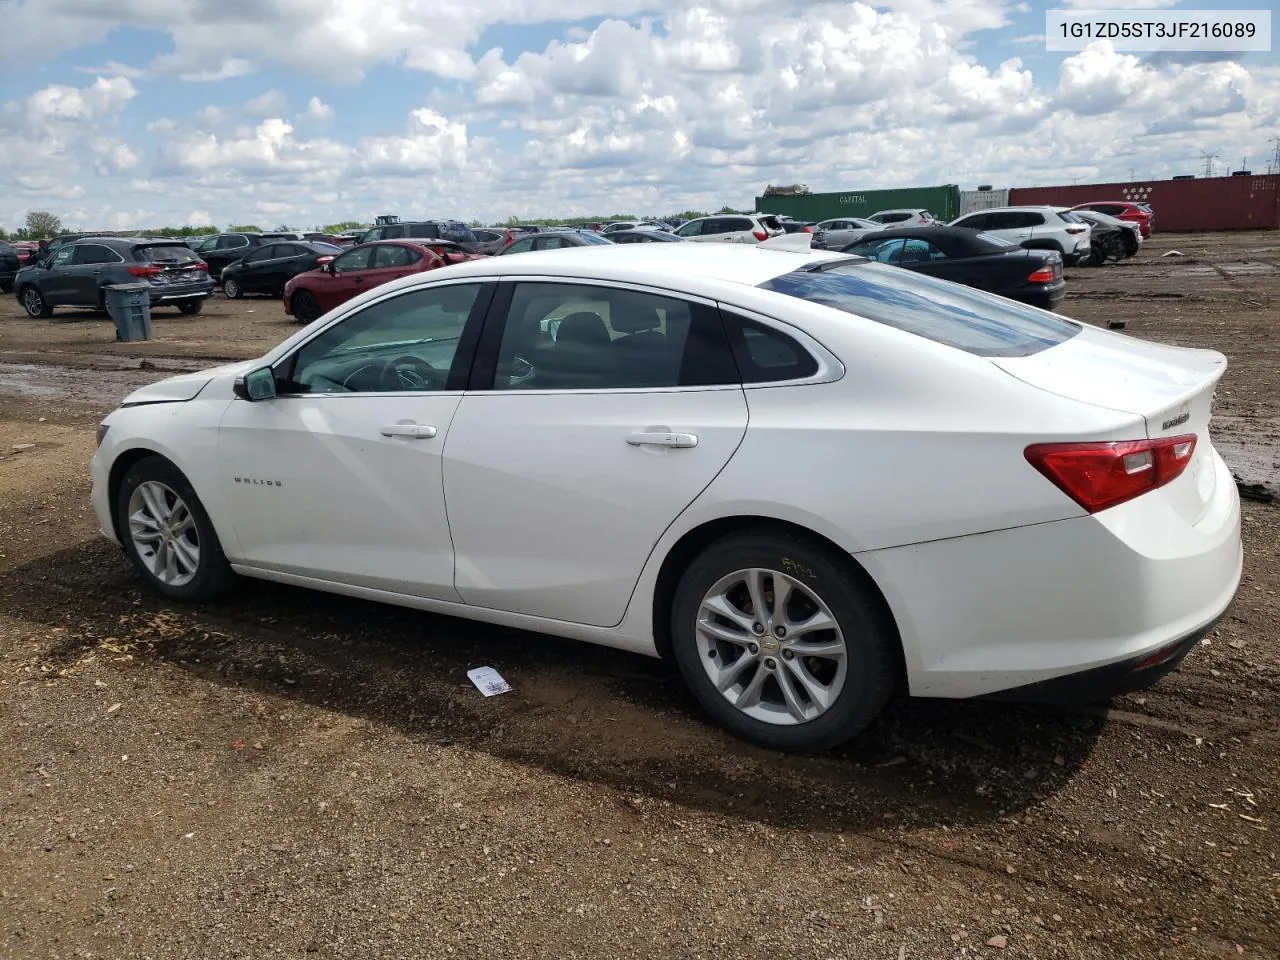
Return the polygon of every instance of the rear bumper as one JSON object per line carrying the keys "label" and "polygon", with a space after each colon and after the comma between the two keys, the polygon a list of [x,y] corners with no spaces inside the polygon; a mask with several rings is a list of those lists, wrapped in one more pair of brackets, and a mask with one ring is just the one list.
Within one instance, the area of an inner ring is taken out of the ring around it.
{"label": "rear bumper", "polygon": [[1065,299],[1066,285],[1065,280],[1060,279],[1056,283],[1033,287],[1028,286],[1004,294],[1010,298],[1047,310],[1053,310]]}
{"label": "rear bumper", "polygon": [[[898,624],[912,695],[954,698],[988,696],[1006,691],[1046,691],[1053,696],[1098,685],[1091,698],[1158,678],[1157,666],[1171,671],[1184,652],[1223,615],[1235,596],[1243,572],[1239,497],[1229,470],[1214,451],[1215,488],[1205,516],[1192,525],[1181,518],[1172,499],[1158,491],[1094,515],[858,554],[857,558],[881,588]],[[1148,668],[1138,671],[1136,666],[1156,654],[1171,654]]]}
{"label": "rear bumper", "polygon": [[152,305],[170,302],[185,301],[200,299],[210,296],[213,292],[214,286],[212,279],[205,284],[186,285],[181,287],[175,287],[154,289],[150,293],[150,301]]}

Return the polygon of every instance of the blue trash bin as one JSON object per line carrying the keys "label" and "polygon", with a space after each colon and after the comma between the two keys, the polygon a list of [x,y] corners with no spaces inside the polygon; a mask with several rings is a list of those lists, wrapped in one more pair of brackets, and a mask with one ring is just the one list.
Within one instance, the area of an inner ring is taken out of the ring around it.
{"label": "blue trash bin", "polygon": [[116,326],[118,341],[141,341],[150,340],[152,334],[150,312],[150,285],[145,283],[112,284],[105,288],[107,309]]}

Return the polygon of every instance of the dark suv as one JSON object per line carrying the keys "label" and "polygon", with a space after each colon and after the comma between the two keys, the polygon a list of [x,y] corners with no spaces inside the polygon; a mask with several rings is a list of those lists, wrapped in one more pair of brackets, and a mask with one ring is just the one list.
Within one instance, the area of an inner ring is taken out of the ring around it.
{"label": "dark suv", "polygon": [[378,225],[365,232],[358,241],[362,244],[377,240],[394,239],[416,239],[448,240],[458,244],[466,253],[483,253],[484,244],[479,241],[469,226],[459,221],[443,220],[400,222]]}
{"label": "dark suv", "polygon": [[141,282],[149,283],[151,305],[173,304],[184,314],[197,314],[215,287],[205,263],[198,255],[177,240],[161,238],[139,238],[89,237],[67,243],[40,264],[24,267],[18,272],[15,282],[17,298],[31,317],[48,318],[56,306],[69,306],[105,310],[105,286]]}
{"label": "dark suv", "polygon": [[13,291],[14,282],[20,266],[20,259],[16,248],[4,241],[0,241],[0,292],[8,293]]}

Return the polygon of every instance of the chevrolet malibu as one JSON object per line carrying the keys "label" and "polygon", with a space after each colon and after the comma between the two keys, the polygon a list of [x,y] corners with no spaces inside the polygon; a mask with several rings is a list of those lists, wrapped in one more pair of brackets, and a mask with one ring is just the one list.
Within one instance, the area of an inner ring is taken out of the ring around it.
{"label": "chevrolet malibu", "polygon": [[1242,574],[1237,489],[1208,436],[1212,397],[1226,364],[1220,353],[1145,343],[958,285],[842,254],[737,245],[650,244],[631,249],[566,249],[468,262],[390,282],[344,303],[257,360],[167,379],[135,392],[100,425],[92,499],[105,535],[118,542],[150,588],[173,601],[202,601],[251,576],[672,658],[706,713],[741,737],[773,749],[820,751],[856,736],[897,690],[921,697],[1095,698],[1148,685],[1173,668],[1228,607]]}

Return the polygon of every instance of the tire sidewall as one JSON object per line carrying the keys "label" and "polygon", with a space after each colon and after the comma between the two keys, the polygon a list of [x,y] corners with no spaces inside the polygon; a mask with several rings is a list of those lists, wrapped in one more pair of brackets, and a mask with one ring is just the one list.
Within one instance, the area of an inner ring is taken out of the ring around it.
{"label": "tire sidewall", "polygon": [[[151,589],[171,599],[184,602],[195,602],[209,598],[224,590],[230,579],[230,572],[215,530],[199,498],[182,473],[169,461],[159,456],[149,456],[130,466],[121,480],[114,505],[117,526],[124,551],[147,584]],[[171,488],[185,503],[195,522],[200,548],[199,568],[192,580],[181,586],[165,585],[152,574],[140,557],[129,533],[128,509],[130,498],[138,486],[148,481],[157,481]]]}
{"label": "tire sidewall", "polygon": [[[760,536],[736,536],[711,545],[688,566],[675,592],[670,612],[673,653],[678,666],[696,699],[715,720],[739,737],[763,747],[794,752],[815,752],[829,749],[855,737],[882,708],[892,692],[894,681],[894,634],[876,604],[844,563],[827,549],[798,537],[763,532]],[[714,583],[730,572],[752,567],[803,572],[790,574],[815,591],[839,622],[846,642],[848,664],[844,688],[834,704],[820,717],[806,723],[786,726],[769,724],[746,716],[724,698],[703,669],[694,626],[702,599]]]}
{"label": "tire sidewall", "polygon": [[225,295],[230,299],[239,299],[243,293],[237,280],[233,277],[223,281],[223,290]]}
{"label": "tire sidewall", "polygon": [[[36,286],[27,286],[22,293],[22,302],[25,312],[32,318],[44,318],[48,312],[48,306],[42,294]],[[39,309],[33,310],[27,298],[33,294],[36,297]]]}

